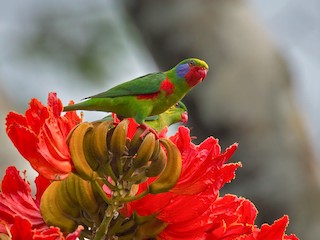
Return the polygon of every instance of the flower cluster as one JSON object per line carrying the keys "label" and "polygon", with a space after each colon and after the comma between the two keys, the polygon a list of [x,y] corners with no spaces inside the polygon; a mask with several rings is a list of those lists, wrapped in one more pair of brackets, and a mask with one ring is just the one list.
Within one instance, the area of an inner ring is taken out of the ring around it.
{"label": "flower cluster", "polygon": [[223,152],[216,138],[210,137],[198,145],[193,144],[187,127],[180,127],[174,136],[166,137],[163,131],[159,139],[152,133],[142,128],[131,119],[120,121],[114,117],[110,119],[89,123],[81,123],[81,118],[73,111],[62,116],[62,103],[54,93],[49,93],[48,106],[44,106],[36,99],[31,100],[30,106],[25,115],[10,112],[7,117],[6,129],[9,137],[22,155],[39,174],[35,181],[37,189],[35,196],[31,195],[31,188],[25,177],[21,177],[19,171],[13,166],[8,168],[1,184],[0,201],[0,239],[73,239],[85,237],[91,239],[172,239],[197,239],[252,240],[256,239],[297,240],[295,235],[286,235],[285,231],[289,221],[286,215],[271,224],[255,225],[255,220],[258,212],[253,203],[244,198],[229,194],[220,197],[219,192],[224,185],[235,178],[235,171],[242,163],[227,163],[239,145],[233,144]]}
{"label": "flower cluster", "polygon": [[22,156],[28,160],[33,168],[37,170],[39,174],[48,179],[52,180],[63,179],[67,177],[72,168],[72,165],[69,151],[65,140],[68,134],[73,127],[82,121],[74,112],[66,113],[65,116],[60,116],[63,108],[62,102],[58,100],[55,93],[50,93],[48,97],[48,106],[46,107],[36,99],[32,99],[30,103],[30,108],[26,111],[25,116],[11,111],[7,116],[6,121],[6,130],[9,137]]}
{"label": "flower cluster", "polygon": [[73,233],[63,234],[58,227],[51,226],[47,226],[43,219],[39,209],[41,197],[43,193],[50,183],[50,182],[40,175],[37,177],[35,181],[37,189],[37,193],[35,198],[32,197],[30,185],[25,178],[21,178],[18,170],[14,167],[9,167],[7,170],[2,182],[0,197],[0,239],[23,239],[27,240],[36,239],[61,239],[72,240],[77,239],[83,228],[82,226],[78,226],[76,230]]}

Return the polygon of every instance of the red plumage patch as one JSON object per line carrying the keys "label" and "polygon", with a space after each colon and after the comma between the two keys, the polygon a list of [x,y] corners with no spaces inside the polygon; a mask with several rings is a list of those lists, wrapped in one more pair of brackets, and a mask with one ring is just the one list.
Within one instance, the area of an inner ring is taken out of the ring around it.
{"label": "red plumage patch", "polygon": [[164,90],[165,91],[167,96],[172,94],[174,90],[174,85],[167,79],[165,79],[162,83],[160,87],[160,90]]}
{"label": "red plumage patch", "polygon": [[136,96],[138,100],[139,99],[153,99],[157,97],[160,92],[157,92],[149,94],[144,94],[138,95]]}
{"label": "red plumage patch", "polygon": [[137,99],[152,99],[156,98],[159,94],[161,90],[165,91],[165,92],[167,96],[172,94],[174,90],[174,85],[167,79],[166,79],[161,83],[159,91],[154,93],[146,94],[136,95]]}

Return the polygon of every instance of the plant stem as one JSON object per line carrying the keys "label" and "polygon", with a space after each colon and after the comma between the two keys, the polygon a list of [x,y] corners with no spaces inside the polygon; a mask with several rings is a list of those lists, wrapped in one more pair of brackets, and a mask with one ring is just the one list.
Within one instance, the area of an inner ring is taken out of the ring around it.
{"label": "plant stem", "polygon": [[115,208],[113,205],[109,205],[105,212],[105,215],[98,229],[97,230],[95,237],[94,236],[93,240],[102,240],[106,239],[108,232],[109,225],[114,215],[113,216]]}
{"label": "plant stem", "polygon": [[93,186],[95,189],[106,203],[109,205],[112,205],[112,201],[106,196],[106,193],[105,193],[100,185],[97,180],[93,180],[92,182]]}

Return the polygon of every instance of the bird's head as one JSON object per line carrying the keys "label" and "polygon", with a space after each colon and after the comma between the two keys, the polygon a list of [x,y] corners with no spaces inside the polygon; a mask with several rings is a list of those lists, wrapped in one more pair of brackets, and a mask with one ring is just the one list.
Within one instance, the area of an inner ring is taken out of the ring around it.
{"label": "bird's head", "polygon": [[176,108],[180,109],[181,115],[181,117],[180,121],[184,124],[186,124],[188,120],[188,115],[187,108],[180,100],[177,104],[176,102]]}
{"label": "bird's head", "polygon": [[194,86],[200,82],[205,78],[209,68],[206,62],[202,60],[195,58],[190,58],[182,61],[175,67],[177,76],[185,79],[190,87]]}
{"label": "bird's head", "polygon": [[167,114],[173,119],[174,119],[174,122],[178,122],[178,121],[183,123],[183,124],[187,123],[188,119],[187,107],[180,101],[178,102],[166,111]]}

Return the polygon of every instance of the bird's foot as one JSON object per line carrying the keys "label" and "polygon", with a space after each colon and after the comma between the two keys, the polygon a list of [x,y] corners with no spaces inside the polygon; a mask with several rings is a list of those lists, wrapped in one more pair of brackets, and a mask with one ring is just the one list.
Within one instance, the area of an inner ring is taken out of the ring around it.
{"label": "bird's foot", "polygon": [[118,114],[112,113],[113,124],[115,128],[124,118],[123,117],[116,115]]}
{"label": "bird's foot", "polygon": [[145,130],[143,132],[140,136],[141,140],[142,139],[150,132],[154,134],[156,139],[159,139],[160,138],[158,132],[152,128],[147,125],[143,123],[144,124],[140,124],[140,127]]}

